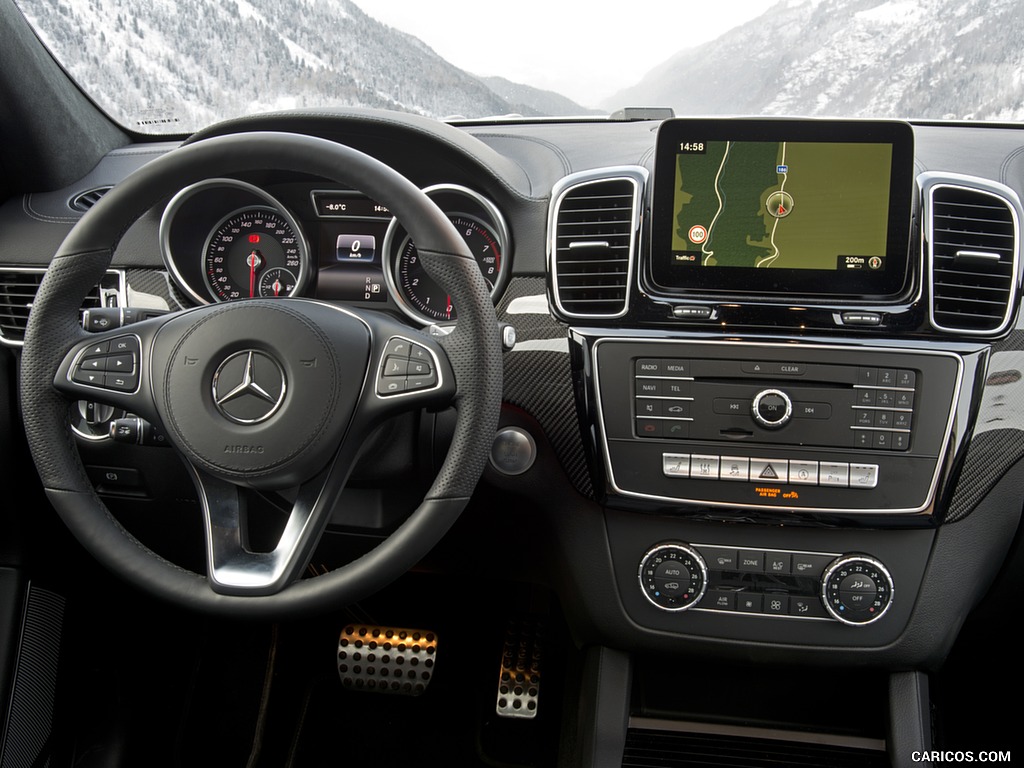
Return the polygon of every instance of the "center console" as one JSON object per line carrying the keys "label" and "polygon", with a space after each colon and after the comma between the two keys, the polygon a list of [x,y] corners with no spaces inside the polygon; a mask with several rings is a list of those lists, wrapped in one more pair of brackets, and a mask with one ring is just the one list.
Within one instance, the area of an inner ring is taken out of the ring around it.
{"label": "center console", "polygon": [[[953,333],[928,310],[940,290],[935,281],[935,179],[913,176],[913,129],[899,121],[667,120],[660,127],[651,168],[627,167],[577,174],[556,187],[551,216],[551,303],[569,330],[580,420],[604,511],[618,595],[632,623],[681,638],[726,639],[823,647],[878,648],[895,641],[906,628],[926,575],[928,557],[955,483],[979,403],[991,341],[1006,332],[1008,323]],[[957,269],[996,262],[965,236],[950,258]],[[1001,201],[1016,218],[1020,203],[1008,195]],[[1015,251],[1004,266],[1011,276],[1019,272]],[[1015,280],[1006,301],[1015,306]]]}

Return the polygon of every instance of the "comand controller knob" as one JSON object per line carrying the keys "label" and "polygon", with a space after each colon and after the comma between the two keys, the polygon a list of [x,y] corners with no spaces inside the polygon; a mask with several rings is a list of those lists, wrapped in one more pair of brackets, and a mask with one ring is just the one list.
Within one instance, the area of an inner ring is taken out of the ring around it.
{"label": "comand controller knob", "polygon": [[682,542],[666,542],[653,547],[642,558],[638,574],[641,590],[647,600],[660,609],[673,612],[683,611],[696,605],[704,595],[708,581],[707,567],[701,555],[693,548]]}
{"label": "comand controller knob", "polygon": [[892,604],[894,589],[892,577],[881,562],[869,556],[858,554],[847,554],[836,559],[824,572],[821,583],[821,597],[825,608],[832,617],[847,625],[860,626],[878,621],[888,610]]}
{"label": "comand controller knob", "polygon": [[752,401],[751,412],[754,419],[758,424],[768,429],[777,429],[786,425],[792,417],[793,410],[792,401],[786,393],[777,389],[765,389],[758,393]]}

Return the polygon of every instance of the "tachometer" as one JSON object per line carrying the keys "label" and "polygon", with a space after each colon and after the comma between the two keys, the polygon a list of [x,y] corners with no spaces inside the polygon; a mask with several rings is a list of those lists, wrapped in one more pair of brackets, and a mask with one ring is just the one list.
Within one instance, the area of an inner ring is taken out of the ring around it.
{"label": "tachometer", "polygon": [[[409,237],[405,239],[395,269],[395,284],[401,296],[418,312],[428,318],[438,321],[455,320],[456,313],[449,294],[438,286],[426,273],[420,263],[415,245]],[[466,242],[488,285],[492,291],[501,266],[501,248],[496,238],[483,223],[467,215],[457,215],[449,217]]]}
{"label": "tachometer", "polygon": [[[492,202],[466,187],[444,183],[424,190],[444,211],[466,243],[493,296],[502,289],[508,272],[509,244],[508,229],[500,212]],[[421,265],[416,245],[397,220],[393,220],[385,237],[387,268],[385,274],[391,296],[405,314],[421,323],[442,323],[456,320],[457,311],[450,296],[431,279]]]}
{"label": "tachometer", "polygon": [[226,301],[244,298],[292,296],[296,293],[307,270],[304,246],[297,232],[281,213],[271,207],[255,206],[236,211],[226,217],[211,231],[204,249],[204,273],[209,291],[216,300]]}

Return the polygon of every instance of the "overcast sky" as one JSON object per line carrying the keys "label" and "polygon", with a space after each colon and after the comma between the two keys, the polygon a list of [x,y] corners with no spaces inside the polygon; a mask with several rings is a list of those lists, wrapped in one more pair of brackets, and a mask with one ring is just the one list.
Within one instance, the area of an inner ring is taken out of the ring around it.
{"label": "overcast sky", "polygon": [[478,0],[354,0],[370,16],[417,37],[454,65],[480,76],[499,75],[511,80],[561,93],[585,106],[594,106],[617,91],[638,82],[645,73],[681,49],[702,43],[760,14],[773,4],[770,0],[626,0],[604,10],[596,3],[520,0],[502,4]]}

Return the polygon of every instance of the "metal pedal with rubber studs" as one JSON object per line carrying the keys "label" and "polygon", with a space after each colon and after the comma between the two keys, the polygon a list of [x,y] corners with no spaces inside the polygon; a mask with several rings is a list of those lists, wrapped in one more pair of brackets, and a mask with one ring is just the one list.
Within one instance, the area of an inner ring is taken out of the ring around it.
{"label": "metal pedal with rubber studs", "polygon": [[435,667],[438,644],[436,633],[427,630],[363,625],[348,625],[342,631],[339,638],[337,660],[339,676],[344,687],[353,690],[412,696],[423,694],[429,684]]}
{"label": "metal pedal with rubber studs", "polygon": [[527,719],[534,719],[538,712],[541,675],[541,656],[544,628],[542,621],[513,621],[508,623],[503,648],[496,700],[496,713],[501,717]]}

